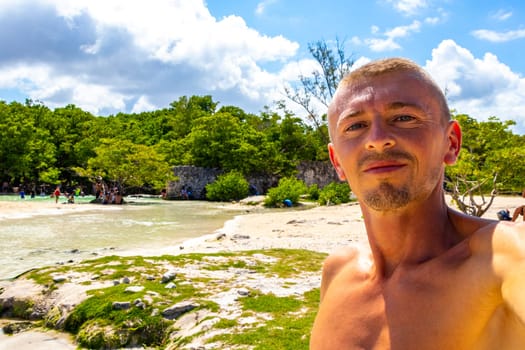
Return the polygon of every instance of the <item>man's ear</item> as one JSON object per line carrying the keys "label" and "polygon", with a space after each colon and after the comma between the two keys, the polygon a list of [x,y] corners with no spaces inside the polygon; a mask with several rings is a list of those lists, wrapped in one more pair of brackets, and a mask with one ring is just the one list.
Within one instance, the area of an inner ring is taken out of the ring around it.
{"label": "man's ear", "polygon": [[462,132],[459,124],[456,120],[451,120],[448,127],[447,131],[449,146],[444,158],[445,164],[450,165],[454,164],[456,161],[461,147],[462,137]]}
{"label": "man's ear", "polygon": [[328,146],[329,156],[332,164],[335,169],[338,176],[341,181],[345,181],[346,177],[344,172],[335,153],[334,147],[332,143],[329,143]]}

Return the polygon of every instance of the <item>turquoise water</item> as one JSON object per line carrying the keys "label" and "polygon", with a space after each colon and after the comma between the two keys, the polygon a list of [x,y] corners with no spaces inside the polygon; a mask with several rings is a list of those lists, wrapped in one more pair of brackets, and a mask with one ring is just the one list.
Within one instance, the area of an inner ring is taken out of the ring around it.
{"label": "turquoise water", "polygon": [[[125,254],[130,251],[142,251],[147,254],[156,253],[167,253],[178,250],[181,243],[188,239],[211,233],[223,226],[224,222],[240,213],[225,208],[219,203],[196,201],[167,201],[151,198],[126,198],[128,204],[120,206],[112,205],[102,205],[94,210],[73,212],[59,215],[31,215],[27,217],[12,217],[0,221],[0,279],[11,278],[32,268],[81,260],[109,254]],[[0,201],[21,201],[17,196],[0,196]],[[54,199],[37,197],[32,199],[26,197],[25,201],[48,201],[54,204]],[[93,197],[77,198],[75,203],[88,203]],[[82,204],[77,206],[82,209]]]}

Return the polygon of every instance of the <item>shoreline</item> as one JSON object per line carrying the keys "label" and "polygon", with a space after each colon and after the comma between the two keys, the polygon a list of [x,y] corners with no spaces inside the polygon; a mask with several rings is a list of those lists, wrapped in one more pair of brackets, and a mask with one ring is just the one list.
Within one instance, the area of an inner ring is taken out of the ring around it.
{"label": "shoreline", "polygon": [[[225,203],[221,206],[226,210],[239,211],[239,214],[228,220],[216,231],[182,241],[175,246],[167,246],[162,249],[134,249],[122,251],[117,255],[148,255],[181,254],[189,252],[210,252],[276,248],[306,249],[329,253],[338,247],[357,242],[361,243],[367,241],[366,233],[359,205],[355,202],[332,206],[307,205],[292,209],[267,209],[257,205],[248,205],[241,203]],[[43,215],[61,215],[86,211],[119,210],[122,206],[94,204],[84,202],[75,204],[57,203],[48,199],[31,199],[4,201],[0,199],[0,225],[3,220],[20,219]],[[525,199],[520,196],[498,196],[482,218],[497,220],[497,211],[508,208],[512,212],[518,206],[525,204]],[[456,208],[451,202],[451,197],[446,195],[446,201],[449,206]],[[477,196],[478,204],[481,200]]]}

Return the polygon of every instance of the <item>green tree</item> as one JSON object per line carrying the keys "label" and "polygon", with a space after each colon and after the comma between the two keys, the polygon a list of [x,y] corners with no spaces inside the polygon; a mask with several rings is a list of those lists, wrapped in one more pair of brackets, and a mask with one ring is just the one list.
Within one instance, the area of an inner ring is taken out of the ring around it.
{"label": "green tree", "polygon": [[479,121],[465,114],[459,114],[452,116],[460,123],[463,134],[463,145],[456,165],[452,167],[447,167],[446,174],[453,182],[458,176],[466,181],[486,181],[481,190],[488,194],[492,189],[492,180],[497,173],[498,189],[502,191],[519,191],[525,181],[525,176],[521,170],[525,168],[525,161],[523,147],[525,140],[523,136],[513,134],[510,127],[516,124],[512,121],[502,121],[495,117],[491,117],[486,121]]}
{"label": "green tree", "polygon": [[[327,108],[332,99],[340,80],[349,72],[354,63],[350,56],[348,57],[344,47],[344,43],[336,39],[335,47],[329,47],[326,41],[319,41],[308,44],[309,52],[318,64],[318,69],[314,70],[310,75],[299,75],[299,83],[284,90],[288,99],[294,102],[306,111],[308,120],[312,122],[317,130],[321,130],[321,128],[326,122],[326,115],[319,115],[316,106],[319,103]],[[328,134],[323,135],[326,144],[328,140]]]}
{"label": "green tree", "polygon": [[206,198],[212,201],[236,201],[247,197],[249,192],[249,185],[247,181],[241,173],[233,171],[226,174],[219,176],[215,182],[206,185]]}
{"label": "green tree", "polygon": [[144,145],[138,145],[126,140],[122,140],[102,139],[100,145],[95,148],[96,157],[89,159],[87,169],[78,168],[74,169],[82,175],[94,179],[100,176],[105,180],[119,184],[123,190],[128,187],[139,187],[150,186],[158,190],[166,186],[167,181],[171,180],[175,180],[171,167],[165,162],[163,157],[152,147]]}

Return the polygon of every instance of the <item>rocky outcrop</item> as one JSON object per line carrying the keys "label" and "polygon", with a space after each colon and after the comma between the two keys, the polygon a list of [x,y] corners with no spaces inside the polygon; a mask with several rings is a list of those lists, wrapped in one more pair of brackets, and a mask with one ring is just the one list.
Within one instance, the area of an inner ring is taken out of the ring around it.
{"label": "rocky outcrop", "polygon": [[[252,313],[243,306],[242,299],[254,296],[291,297],[302,300],[304,294],[319,287],[321,263],[325,254],[310,252],[309,259],[304,259],[305,251],[268,250],[256,252],[221,253],[206,255],[187,255],[155,257],[116,257],[93,260],[67,266],[45,268],[32,271],[9,282],[4,281],[0,296],[0,314],[2,318],[19,319],[4,326],[5,332],[22,332],[29,327],[31,321],[52,328],[73,333],[79,345],[89,348],[118,348],[143,345],[171,349],[191,349],[196,348],[223,349],[225,344],[209,341],[217,335],[230,333],[246,327],[246,322],[263,325],[271,319],[272,315]],[[289,316],[294,319],[307,312],[314,312],[313,308],[302,307]],[[296,254],[297,266],[290,270],[290,263]],[[225,320],[232,325],[215,327]],[[221,237],[221,239],[241,239],[233,237]]]}
{"label": "rocky outcrop", "polygon": [[[223,173],[221,170],[191,166],[176,166],[173,170],[178,180],[170,183],[167,190],[167,199],[180,199],[184,197],[184,191],[191,191],[190,197],[196,199],[205,199],[205,189],[206,185],[215,181],[217,177]],[[316,184],[321,188],[332,182],[340,181],[330,162],[326,161],[310,161],[300,163],[297,167],[297,178],[304,181],[308,186]],[[277,185],[279,180],[279,176],[259,175],[251,175],[246,180],[256,189],[258,194],[266,193],[268,189]]]}

